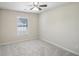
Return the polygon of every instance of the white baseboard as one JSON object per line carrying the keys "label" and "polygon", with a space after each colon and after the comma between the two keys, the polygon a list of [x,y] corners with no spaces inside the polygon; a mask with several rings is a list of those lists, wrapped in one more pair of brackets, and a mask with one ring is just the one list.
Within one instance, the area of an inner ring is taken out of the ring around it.
{"label": "white baseboard", "polygon": [[22,39],[24,40],[19,40],[13,41],[9,42],[11,41],[7,42],[4,42],[0,43],[0,46],[5,45],[15,44],[18,43],[26,41],[35,40],[33,39]]}
{"label": "white baseboard", "polygon": [[79,56],[79,53],[76,52],[70,49],[64,47],[58,44],[51,42],[46,39],[42,38],[41,40],[42,40],[50,44],[52,44],[58,47],[70,52],[78,56]]}

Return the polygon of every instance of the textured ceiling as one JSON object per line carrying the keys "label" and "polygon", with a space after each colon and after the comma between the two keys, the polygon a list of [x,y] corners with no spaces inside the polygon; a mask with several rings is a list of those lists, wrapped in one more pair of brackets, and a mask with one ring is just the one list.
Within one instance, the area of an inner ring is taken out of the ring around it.
{"label": "textured ceiling", "polygon": [[41,5],[42,4],[47,4],[47,7],[40,7],[43,9],[40,11],[33,11],[29,9],[33,7],[33,6],[32,2],[0,2],[0,9],[5,9],[18,11],[29,12],[34,13],[38,13],[43,12],[52,8],[54,8],[61,5],[68,3],[69,2],[42,2],[38,3]]}

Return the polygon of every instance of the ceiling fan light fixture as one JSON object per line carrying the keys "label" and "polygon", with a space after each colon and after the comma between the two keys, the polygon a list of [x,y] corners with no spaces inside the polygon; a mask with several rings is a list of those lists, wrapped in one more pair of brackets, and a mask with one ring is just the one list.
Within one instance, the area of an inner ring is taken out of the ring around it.
{"label": "ceiling fan light fixture", "polygon": [[38,11],[40,10],[36,7],[34,7],[30,10],[37,11]]}
{"label": "ceiling fan light fixture", "polygon": [[[33,2],[33,8],[32,8],[29,10],[36,11],[41,11],[43,9],[41,8],[40,7],[39,2]],[[46,5],[42,6],[44,5],[41,6],[46,7]]]}

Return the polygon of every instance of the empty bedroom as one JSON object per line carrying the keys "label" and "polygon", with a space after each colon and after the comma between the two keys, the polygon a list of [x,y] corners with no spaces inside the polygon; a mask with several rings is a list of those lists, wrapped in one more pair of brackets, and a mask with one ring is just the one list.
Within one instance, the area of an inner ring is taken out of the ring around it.
{"label": "empty bedroom", "polygon": [[79,2],[0,2],[0,56],[78,56],[79,54]]}

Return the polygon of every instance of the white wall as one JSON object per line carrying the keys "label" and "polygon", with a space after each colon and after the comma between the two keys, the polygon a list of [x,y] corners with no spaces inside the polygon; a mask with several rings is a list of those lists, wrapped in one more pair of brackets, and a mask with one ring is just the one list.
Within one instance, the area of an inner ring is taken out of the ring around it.
{"label": "white wall", "polygon": [[[5,10],[0,10],[0,44],[9,43],[21,41],[26,40],[37,39],[38,36],[37,32],[38,34],[38,27],[37,29],[38,25],[38,15],[30,13],[24,13],[15,11]],[[28,24],[29,22],[28,26],[28,30],[25,35],[17,36],[17,26],[16,28],[17,24],[17,17],[19,17],[20,16],[25,16],[28,20]],[[28,33],[28,34],[27,35],[27,33]]]}
{"label": "white wall", "polygon": [[48,42],[52,44],[55,44],[69,50],[70,51],[74,53],[79,55],[79,3],[71,3],[73,4],[69,4],[57,7],[57,8],[50,10],[41,14],[40,13],[40,18],[39,21],[40,19],[39,25],[40,23],[40,39],[41,39]]}

